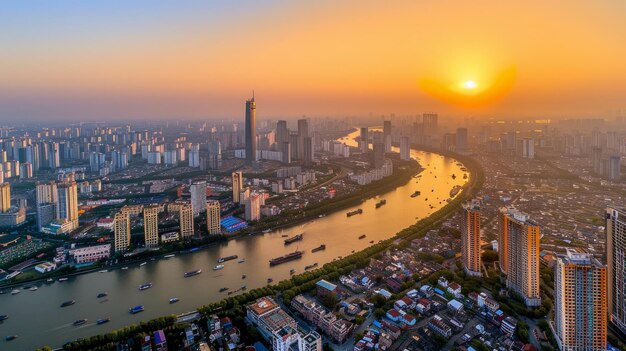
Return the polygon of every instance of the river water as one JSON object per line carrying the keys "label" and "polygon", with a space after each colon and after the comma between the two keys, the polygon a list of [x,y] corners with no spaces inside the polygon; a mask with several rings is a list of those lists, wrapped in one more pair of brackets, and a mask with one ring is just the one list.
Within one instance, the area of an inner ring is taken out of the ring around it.
{"label": "river water", "polygon": [[[58,347],[67,341],[107,332],[135,323],[165,315],[183,313],[227,296],[227,292],[219,292],[220,288],[227,287],[232,291],[246,284],[248,289],[264,286],[270,277],[276,282],[288,278],[292,268],[301,274],[306,266],[317,262],[320,266],[340,256],[347,256],[354,250],[359,251],[380,240],[386,239],[415,222],[417,218],[424,218],[445,205],[451,189],[466,182],[463,178],[464,172],[454,159],[435,154],[412,150],[411,156],[419,161],[424,169],[420,178],[413,178],[407,184],[380,196],[369,199],[360,205],[291,228],[273,231],[262,235],[235,240],[189,254],[148,262],[143,267],[133,266],[126,270],[117,269],[104,273],[91,273],[69,278],[68,282],[37,283],[38,291],[23,290],[18,295],[0,294],[0,314],[9,314],[9,319],[0,324],[0,350],[29,350],[46,345]],[[270,267],[268,260],[292,252],[297,248],[306,252],[301,259]],[[214,271],[218,258],[234,254],[246,259],[244,263],[233,260],[226,262],[223,269]],[[291,236],[304,232],[303,240],[285,247],[283,234]],[[133,315],[128,312],[128,308],[140,304],[145,306],[145,312]],[[184,272],[202,268],[203,274],[184,279]],[[354,145],[357,131],[340,140]],[[86,325],[77,327],[71,326],[74,320],[88,318]],[[139,284],[153,282],[153,288],[142,291],[138,291]],[[76,299],[76,305],[60,308],[62,301]],[[363,214],[347,217],[346,212],[363,208]],[[96,325],[95,320],[107,317],[112,320],[107,324]],[[326,243],[326,250],[312,253],[310,249]],[[4,335],[19,335],[15,341],[4,342]],[[377,209],[374,204],[381,199],[386,199],[387,204]],[[101,292],[109,292],[106,300],[95,297]],[[173,305],[169,303],[169,297],[177,297],[181,300]],[[415,198],[410,197],[417,189],[423,194]],[[358,239],[365,233],[366,238]]]}

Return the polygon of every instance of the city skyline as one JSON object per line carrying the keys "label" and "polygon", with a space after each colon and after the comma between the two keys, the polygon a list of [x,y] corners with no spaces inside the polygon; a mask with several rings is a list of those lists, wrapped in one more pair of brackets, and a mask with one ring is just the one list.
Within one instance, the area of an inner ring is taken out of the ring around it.
{"label": "city skyline", "polygon": [[435,109],[443,115],[507,118],[511,117],[614,116],[622,113],[626,76],[620,65],[626,57],[621,40],[626,34],[626,24],[619,18],[626,5],[618,0],[599,3],[558,1],[549,3],[507,4],[484,0],[480,5],[457,2],[399,2],[384,5],[376,2],[332,2],[298,3],[276,1],[260,4],[250,1],[245,6],[191,1],[183,5],[160,2],[117,3],[115,7],[99,1],[80,4],[69,2],[25,4],[11,0],[0,15],[0,45],[11,48],[0,57],[0,121],[27,120],[94,120],[188,118],[235,118],[241,116],[240,102],[253,88],[264,102],[260,118],[295,118],[304,114],[311,116],[362,116],[394,113],[407,115]]}

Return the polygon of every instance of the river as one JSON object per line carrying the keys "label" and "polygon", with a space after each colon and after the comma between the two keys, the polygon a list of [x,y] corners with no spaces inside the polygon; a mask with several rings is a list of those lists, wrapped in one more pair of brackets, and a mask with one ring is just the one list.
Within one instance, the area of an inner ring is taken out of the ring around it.
{"label": "river", "polygon": [[[18,338],[10,342],[0,340],[1,350],[29,350],[46,345],[58,347],[67,341],[107,332],[135,323],[170,314],[180,314],[226,297],[227,292],[219,293],[220,288],[227,287],[232,291],[246,284],[248,289],[264,286],[270,277],[276,282],[288,278],[292,268],[298,273],[304,272],[304,267],[317,262],[320,266],[340,256],[347,256],[354,250],[361,250],[380,240],[386,239],[415,222],[417,218],[424,218],[445,205],[451,189],[456,185],[463,185],[466,181],[463,177],[464,172],[455,160],[437,154],[411,150],[411,156],[419,161],[424,169],[420,178],[413,178],[406,184],[382,195],[367,200],[361,204],[291,228],[278,230],[261,235],[234,240],[190,254],[148,262],[144,267],[132,266],[126,270],[117,269],[102,273],[97,272],[71,277],[67,282],[37,283],[38,291],[23,290],[15,296],[7,292],[0,296],[0,314],[9,314],[9,319],[0,324],[0,337],[17,334]],[[306,251],[302,259],[271,267],[267,261],[297,249]],[[234,254],[246,259],[243,264],[235,260],[226,262],[223,269],[214,271],[218,258]],[[303,240],[285,247],[283,233],[290,236],[304,232]],[[145,305],[145,312],[129,315],[128,308],[139,304]],[[202,268],[203,274],[184,279],[184,272]],[[357,131],[340,140],[354,145]],[[77,327],[71,326],[74,320],[88,318],[86,325]],[[140,292],[137,286],[151,281],[154,287]],[[60,308],[62,301],[76,299],[76,305]],[[363,208],[363,214],[347,217],[346,212]],[[95,320],[106,317],[112,319],[108,324],[96,325]],[[326,250],[312,253],[310,249],[326,243]],[[374,204],[381,199],[386,199],[386,205],[376,209]],[[109,292],[106,300],[95,297],[101,292]],[[181,300],[173,305],[169,303],[169,297],[177,297]],[[409,196],[418,190],[423,194],[415,198]],[[363,233],[367,238],[358,239]]]}

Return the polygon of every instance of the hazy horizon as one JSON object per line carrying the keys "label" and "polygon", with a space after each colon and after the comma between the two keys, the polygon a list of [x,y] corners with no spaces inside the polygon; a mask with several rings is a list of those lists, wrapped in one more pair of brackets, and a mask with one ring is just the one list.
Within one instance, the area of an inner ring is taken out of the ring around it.
{"label": "hazy horizon", "polygon": [[507,3],[491,0],[468,3],[453,1],[404,1],[381,3],[375,1],[315,2],[282,1],[230,3],[143,1],[132,2],[22,1],[8,0],[0,14],[0,123],[10,122],[175,119],[243,119],[244,101],[256,90],[259,118],[335,117],[381,115],[414,115],[433,110],[444,116],[506,119],[510,118],[611,117],[621,114],[626,94],[625,46],[626,24],[620,16],[626,12],[626,3],[619,1],[568,1]]}

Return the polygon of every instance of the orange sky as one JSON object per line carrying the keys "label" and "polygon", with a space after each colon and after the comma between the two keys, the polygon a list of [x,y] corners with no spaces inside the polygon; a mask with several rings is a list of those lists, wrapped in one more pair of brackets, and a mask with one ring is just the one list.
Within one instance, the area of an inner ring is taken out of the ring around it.
{"label": "orange sky", "polygon": [[[56,9],[43,8],[42,2],[29,7],[12,0],[0,20],[7,27],[0,32],[0,121],[22,118],[91,119],[95,118],[242,117],[244,100],[255,88],[260,117],[335,116],[367,114],[413,114],[430,111],[463,116],[597,116],[623,108],[626,95],[626,6],[623,1],[528,1],[524,2],[490,1],[326,1],[277,1],[210,7],[195,2],[173,5],[155,1],[150,9],[118,2],[115,11],[105,11],[96,4],[68,10],[62,0]],[[477,89],[468,92],[458,87],[466,80],[476,81]]]}

